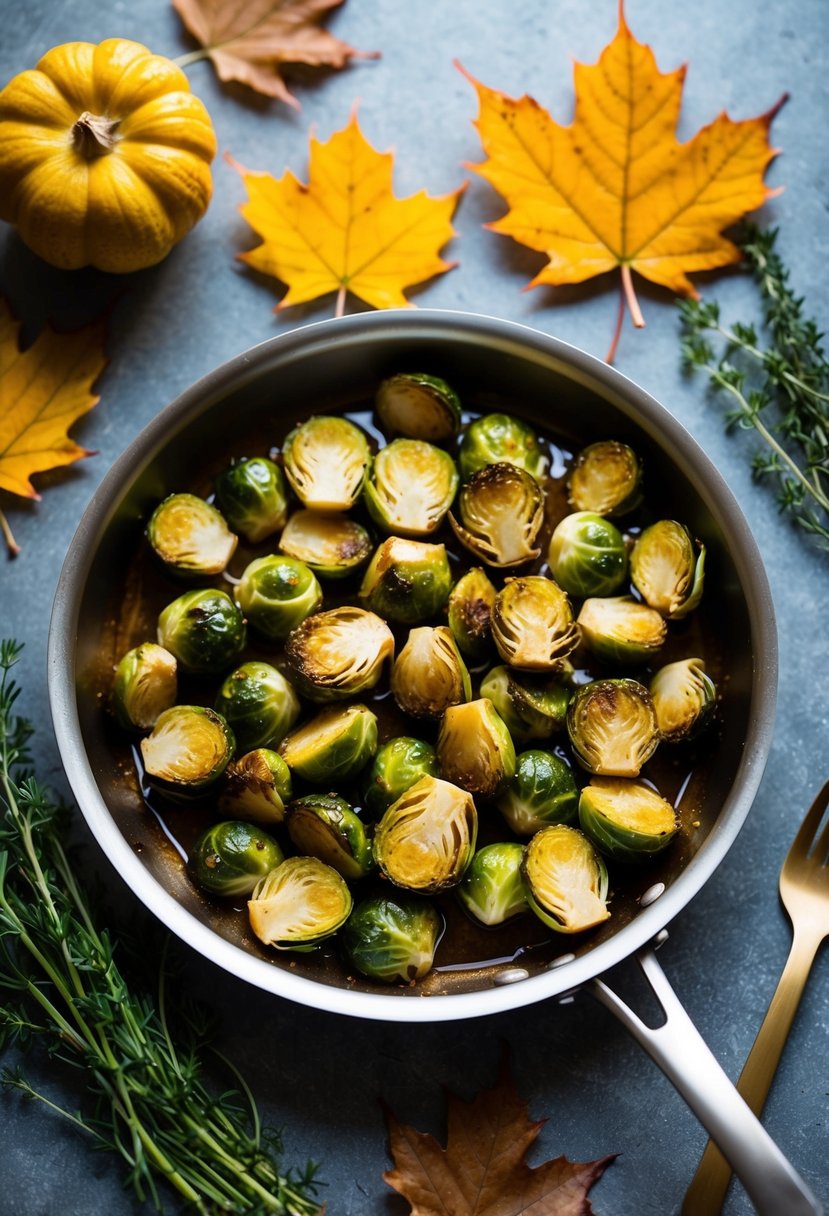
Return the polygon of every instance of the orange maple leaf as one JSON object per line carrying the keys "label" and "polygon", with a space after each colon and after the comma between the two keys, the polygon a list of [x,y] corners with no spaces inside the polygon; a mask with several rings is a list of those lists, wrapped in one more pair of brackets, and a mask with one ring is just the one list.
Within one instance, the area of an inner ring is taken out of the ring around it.
{"label": "orange maple leaf", "polygon": [[562,1156],[532,1168],[523,1159],[545,1123],[528,1119],[526,1104],[519,1098],[504,1062],[495,1088],[480,1093],[470,1104],[448,1094],[447,1146],[444,1150],[433,1137],[399,1123],[391,1111],[386,1112],[392,1154],[396,1168],[384,1174],[384,1180],[411,1203],[411,1216],[527,1216],[590,1216],[592,1209],[586,1194],[614,1158],[614,1154],[588,1163],[572,1163]]}
{"label": "orange maple leaf", "polygon": [[367,142],[353,113],[347,126],[323,144],[311,137],[308,185],[303,184],[288,170],[279,181],[266,173],[251,173],[227,158],[241,174],[248,191],[248,201],[239,210],[264,242],[253,250],[237,255],[247,264],[286,283],[289,289],[277,310],[308,301],[334,291],[338,293],[336,314],[341,316],[347,291],[375,308],[408,307],[403,290],[456,266],[439,256],[440,248],[454,236],[451,218],[464,185],[452,193],[434,199],[423,191],[405,198],[395,198],[392,187],[393,153],[379,153]]}
{"label": "orange maple leaf", "polygon": [[575,284],[620,266],[623,287],[613,355],[626,299],[635,325],[645,325],[632,286],[631,271],[683,295],[698,295],[686,273],[714,269],[741,260],[738,248],[721,231],[777,192],[764,185],[764,171],[777,152],[768,142],[770,124],[785,97],[766,113],[744,121],[732,121],[724,111],[683,145],[675,137],[686,68],[661,74],[651,48],[636,41],[628,28],[620,0],[618,32],[594,65],[574,64],[575,112],[571,126],[561,126],[530,96],[515,99],[483,85],[456,64],[478,92],[480,109],[476,124],[487,158],[481,165],[469,165],[500,193],[510,206],[506,216],[486,226],[546,255],[549,260],[528,286]]}

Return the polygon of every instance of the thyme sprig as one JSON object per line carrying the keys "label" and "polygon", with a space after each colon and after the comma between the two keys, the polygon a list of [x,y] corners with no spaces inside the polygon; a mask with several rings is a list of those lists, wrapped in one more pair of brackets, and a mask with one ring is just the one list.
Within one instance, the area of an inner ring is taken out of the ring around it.
{"label": "thyme sprig", "polygon": [[680,305],[682,324],[682,353],[686,368],[707,371],[711,387],[728,395],[732,404],[726,415],[727,426],[755,430],[769,450],[756,453],[751,464],[754,476],[776,481],[778,509],[789,513],[798,525],[816,537],[821,548],[829,548],[829,365],[822,344],[823,336],[814,320],[804,316],[804,300],[796,296],[789,284],[789,273],[775,249],[777,231],[746,225],[739,243],[760,293],[763,310],[762,331],[752,324],[737,322],[728,327],[721,322],[719,304],[685,299]]}
{"label": "thyme sprig", "polygon": [[319,1211],[313,1165],[300,1172],[280,1173],[278,1137],[263,1133],[249,1088],[231,1065],[237,1088],[214,1094],[202,1079],[204,1054],[208,1050],[205,1023],[189,1009],[173,1029],[168,1018],[164,965],[157,1001],[135,991],[121,970],[112,938],[99,924],[78,879],[76,865],[63,844],[63,812],[29,772],[31,725],[14,711],[20,689],[9,674],[23,649],[11,640],[0,645],[0,1042],[43,1043],[51,1055],[82,1073],[81,1110],[66,1110],[38,1091],[20,1073],[5,1072],[4,1084],[44,1103],[86,1132],[96,1146],[119,1153],[136,1194],[162,1211],[164,1182],[179,1192],[187,1208],[203,1214],[225,1212],[310,1216]]}

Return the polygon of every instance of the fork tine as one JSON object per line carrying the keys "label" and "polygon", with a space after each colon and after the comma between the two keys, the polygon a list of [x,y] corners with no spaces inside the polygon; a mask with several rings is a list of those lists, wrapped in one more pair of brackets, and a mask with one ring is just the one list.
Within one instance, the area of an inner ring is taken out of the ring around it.
{"label": "fork tine", "polygon": [[827,781],[817,796],[804,819],[790,848],[788,856],[804,857],[808,852],[816,832],[819,827],[829,800],[829,781]]}

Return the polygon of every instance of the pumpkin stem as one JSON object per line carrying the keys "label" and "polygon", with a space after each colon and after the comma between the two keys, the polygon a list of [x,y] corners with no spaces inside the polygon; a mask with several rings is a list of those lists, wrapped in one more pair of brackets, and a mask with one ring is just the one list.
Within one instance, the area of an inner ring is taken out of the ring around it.
{"label": "pumpkin stem", "polygon": [[120,124],[119,120],[93,114],[85,110],[72,127],[72,136],[74,147],[80,154],[90,160],[108,154],[115,146],[117,129]]}

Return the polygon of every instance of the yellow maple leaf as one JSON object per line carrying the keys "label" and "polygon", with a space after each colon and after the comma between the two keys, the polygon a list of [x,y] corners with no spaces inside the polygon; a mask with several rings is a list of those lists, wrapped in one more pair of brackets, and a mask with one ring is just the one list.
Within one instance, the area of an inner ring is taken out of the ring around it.
{"label": "yellow maple leaf", "polygon": [[336,315],[342,314],[347,291],[375,308],[408,307],[404,289],[451,269],[457,263],[445,261],[438,252],[454,235],[451,219],[463,187],[437,199],[421,191],[404,199],[395,197],[392,186],[394,154],[378,152],[367,142],[353,113],[347,126],[324,143],[311,136],[307,186],[288,171],[278,180],[268,174],[251,172],[231,161],[240,173],[248,190],[248,202],[240,207],[241,213],[264,242],[253,250],[238,255],[247,265],[287,283],[289,290],[276,308],[281,309],[337,291]]}
{"label": "yellow maple leaf", "polygon": [[594,65],[574,64],[576,102],[573,123],[561,126],[529,95],[516,99],[482,85],[457,64],[478,93],[480,110],[476,123],[487,159],[479,165],[468,165],[487,180],[510,204],[506,216],[486,226],[548,256],[548,262],[528,286],[576,284],[620,266],[623,288],[635,325],[644,325],[632,285],[631,270],[675,292],[697,295],[687,273],[714,269],[741,260],[738,248],[721,231],[776,193],[764,185],[764,171],[777,152],[767,141],[771,121],[785,98],[768,112],[750,120],[734,121],[724,112],[683,145],[675,137],[686,68],[660,73],[651,48],[636,41],[630,31],[620,2],[618,32]]}

